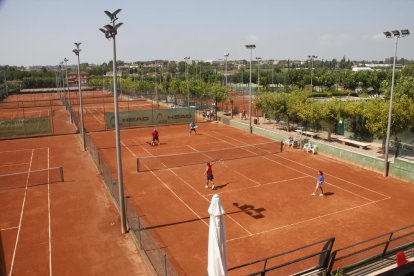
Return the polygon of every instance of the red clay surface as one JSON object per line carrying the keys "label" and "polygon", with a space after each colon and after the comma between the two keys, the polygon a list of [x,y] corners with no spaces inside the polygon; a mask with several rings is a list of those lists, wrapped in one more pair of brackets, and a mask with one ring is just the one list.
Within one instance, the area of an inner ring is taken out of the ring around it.
{"label": "red clay surface", "polygon": [[[80,135],[72,135],[54,136],[0,141],[0,200],[1,204],[0,221],[0,237],[1,245],[0,274],[13,275],[150,275],[129,235],[122,235],[118,213],[89,154],[82,150]],[[65,133],[70,133],[74,128],[64,107],[56,107],[63,108],[62,117],[55,117],[57,125]],[[64,182],[57,181],[54,174],[38,174],[33,171],[63,166],[64,172]],[[21,176],[9,175],[17,172],[27,172]],[[14,100],[12,95],[8,100]]]}
{"label": "red clay surface", "polygon": [[[335,248],[339,248],[413,223],[414,188],[412,184],[389,178],[385,178],[380,174],[337,161],[321,155],[315,155],[287,148],[283,153],[230,160],[214,166],[216,190],[205,189],[204,164],[168,168],[136,173],[136,157],[188,152],[200,152],[213,149],[242,146],[271,141],[218,123],[201,123],[197,130],[199,135],[189,135],[188,125],[159,127],[161,146],[152,147],[146,143],[150,138],[151,128],[121,130],[121,134],[125,192],[148,228],[159,240],[160,244],[181,274],[192,275],[202,275],[206,273],[207,261],[208,214],[207,210],[214,192],[220,195],[226,214],[228,266],[231,267],[276,254],[327,238],[336,237]],[[102,156],[109,165],[115,177],[116,171],[115,136],[113,132],[90,133]],[[318,170],[325,171],[325,197],[310,196],[314,189]],[[221,158],[220,154],[200,153],[200,159],[207,157],[214,159]]]}

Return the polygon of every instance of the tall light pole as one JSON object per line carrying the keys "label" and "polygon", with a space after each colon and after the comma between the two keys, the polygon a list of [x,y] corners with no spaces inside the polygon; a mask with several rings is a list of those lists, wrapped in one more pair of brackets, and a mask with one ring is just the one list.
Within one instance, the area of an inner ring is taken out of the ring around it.
{"label": "tall light pole", "polygon": [[225,59],[225,86],[227,89],[227,60],[229,56],[229,53],[225,53],[224,55]]}
{"label": "tall light pole", "polygon": [[70,102],[70,93],[68,83],[68,75],[67,66],[67,62],[70,61],[66,58],[63,59],[65,60],[63,60],[65,64],[65,71],[66,85],[67,93],[68,91],[69,100]]}
{"label": "tall light pole", "polygon": [[86,150],[85,139],[84,122],[83,117],[83,104],[81,88],[80,68],[80,53],[81,49],[79,47],[81,43],[81,42],[75,43],[76,47],[77,48],[72,51],[77,55],[78,63],[77,67],[78,79],[78,87],[80,103],[80,120],[81,126],[80,124],[82,140],[83,149],[84,151]]}
{"label": "tall light pole", "polygon": [[6,89],[5,92],[7,96],[8,94],[8,88],[6,76],[6,70],[4,70],[3,73],[4,78],[5,88]]}
{"label": "tall light pole", "polygon": [[118,178],[119,200],[119,204],[121,223],[121,230],[123,234],[127,232],[126,221],[126,217],[124,197],[123,177],[122,166],[121,152],[120,137],[119,122],[118,103],[117,80],[116,51],[116,37],[118,28],[124,23],[119,23],[115,25],[115,21],[118,19],[117,15],[121,10],[120,8],[114,12],[105,11],[105,14],[107,14],[111,21],[112,25],[108,24],[103,27],[106,29],[100,28],[100,29],[105,35],[107,39],[113,38],[113,75],[114,97],[115,128],[116,138],[116,148],[117,162]]}
{"label": "tall light pole", "polygon": [[257,80],[257,84],[259,87],[260,83],[260,61],[263,59],[260,57],[256,57],[255,59],[257,60],[258,68],[258,72],[257,76],[258,74]]}
{"label": "tall light pole", "polygon": [[187,99],[188,97],[187,107],[189,107],[190,101],[189,85],[188,80],[188,60],[190,60],[190,57],[188,56],[186,57],[184,57],[185,63],[185,72],[186,76],[187,92]]}
{"label": "tall light pole", "polygon": [[314,67],[313,69],[314,65],[314,59],[318,57],[315,55],[308,55],[308,58],[311,59],[311,88],[313,92],[313,73]]}
{"label": "tall light pole", "polygon": [[251,83],[252,75],[252,50],[256,48],[256,45],[250,44],[252,45],[245,45],[246,48],[250,50],[250,70],[249,87],[249,128],[251,134],[252,132],[252,92],[251,87],[252,81]]}
{"label": "tall light pole", "polygon": [[388,118],[387,130],[385,148],[384,172],[383,174],[384,176],[388,176],[388,160],[389,144],[391,128],[392,109],[393,97],[394,84],[395,76],[395,68],[397,55],[397,51],[398,39],[401,37],[406,37],[410,34],[408,29],[404,29],[400,31],[399,30],[395,30],[390,32],[388,31],[384,32],[386,38],[392,38],[393,35],[395,39],[395,41],[394,56],[392,74],[391,88],[390,95],[389,107]]}

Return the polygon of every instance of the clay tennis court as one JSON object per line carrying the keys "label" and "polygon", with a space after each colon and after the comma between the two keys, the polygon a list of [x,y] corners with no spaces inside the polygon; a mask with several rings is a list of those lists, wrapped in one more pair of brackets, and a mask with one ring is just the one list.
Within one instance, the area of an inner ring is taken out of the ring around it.
{"label": "clay tennis court", "polygon": [[[189,135],[188,125],[158,126],[161,146],[151,147],[147,143],[150,139],[151,128],[141,128],[122,130],[122,149],[125,195],[144,221],[146,229],[154,235],[180,275],[204,275],[207,267],[208,207],[213,193],[220,194],[226,217],[228,266],[232,267],[299,247],[331,237],[336,237],[335,247],[339,248],[413,223],[412,211],[414,207],[414,185],[391,178],[385,178],[380,174],[337,161],[321,155],[315,155],[287,148],[280,153],[280,143],[273,141],[274,149],[270,144],[271,140],[217,123],[200,123],[198,129],[199,135]],[[102,156],[116,177],[115,139],[113,132],[89,133]],[[225,163],[213,165],[216,190],[205,189],[204,162],[205,158],[213,160],[223,158]],[[325,174],[325,197],[310,196],[314,189],[318,170],[323,170]],[[283,271],[277,271],[280,275],[302,270],[298,266]],[[146,161],[142,157],[164,156],[157,161]],[[137,158],[142,168],[148,167],[137,173]],[[222,153],[214,150],[228,148]],[[271,147],[260,148],[263,143]],[[233,271],[234,276],[241,272]]]}
{"label": "clay tennis court", "polygon": [[[37,106],[57,95],[55,94],[39,94],[35,95],[10,95],[3,104],[9,104],[18,112],[23,112],[23,107],[16,108],[23,103],[25,112],[29,109],[42,111],[51,109],[55,111],[53,119],[60,133],[65,134],[34,138],[8,139],[0,141],[0,225],[0,275],[6,275],[128,275],[149,275],[140,258],[134,243],[129,236],[120,234],[120,224],[117,218],[117,210],[104,186],[100,175],[87,152],[82,150],[80,137],[70,120],[68,112],[60,102],[54,105]],[[0,106],[0,114],[9,113],[9,109]]]}

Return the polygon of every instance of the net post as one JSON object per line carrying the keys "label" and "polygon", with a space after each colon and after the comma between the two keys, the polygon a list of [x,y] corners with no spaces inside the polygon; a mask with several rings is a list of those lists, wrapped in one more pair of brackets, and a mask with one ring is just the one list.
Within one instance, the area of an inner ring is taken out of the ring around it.
{"label": "net post", "polygon": [[63,167],[60,167],[59,169],[61,178],[61,182],[64,182],[64,178]]}
{"label": "net post", "polygon": [[137,172],[139,172],[140,171],[139,166],[139,159],[137,156],[136,162]]}
{"label": "net post", "polygon": [[283,152],[283,148],[284,144],[282,140],[280,146],[280,152]]}

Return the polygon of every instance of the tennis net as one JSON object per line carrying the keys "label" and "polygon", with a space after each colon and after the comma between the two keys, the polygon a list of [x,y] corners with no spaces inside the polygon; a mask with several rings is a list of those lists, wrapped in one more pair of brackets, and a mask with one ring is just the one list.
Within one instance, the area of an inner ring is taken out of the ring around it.
{"label": "tennis net", "polygon": [[31,170],[22,172],[18,172],[0,175],[0,190],[17,189],[22,188],[31,187],[59,182],[64,182],[63,167],[55,167],[53,168],[37,170]]}
{"label": "tennis net", "polygon": [[220,160],[224,161],[229,160],[233,160],[263,156],[276,154],[281,152],[281,142],[264,142],[266,143],[253,144],[244,146],[214,149],[203,151],[188,152],[166,155],[148,156],[138,157],[136,160],[137,172],[152,171],[194,165]]}

